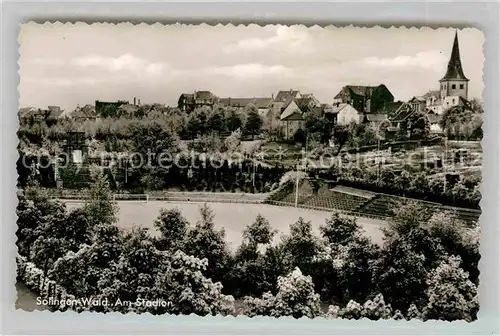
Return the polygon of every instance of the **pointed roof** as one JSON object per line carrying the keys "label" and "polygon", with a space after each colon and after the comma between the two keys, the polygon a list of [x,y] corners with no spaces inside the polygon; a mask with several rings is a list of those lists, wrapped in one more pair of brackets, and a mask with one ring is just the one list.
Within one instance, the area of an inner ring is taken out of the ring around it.
{"label": "pointed roof", "polygon": [[460,56],[458,40],[458,32],[456,31],[451,55],[448,64],[447,71],[445,75],[440,81],[451,80],[464,80],[468,81],[463,72]]}

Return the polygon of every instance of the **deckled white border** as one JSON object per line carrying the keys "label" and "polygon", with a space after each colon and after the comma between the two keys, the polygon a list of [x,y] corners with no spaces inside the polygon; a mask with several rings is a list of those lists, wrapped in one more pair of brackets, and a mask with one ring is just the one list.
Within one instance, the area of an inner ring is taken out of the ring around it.
{"label": "deckled white border", "polygon": [[[495,3],[441,3],[431,2],[409,3],[358,3],[260,3],[124,3],[3,3],[2,32],[2,113],[0,150],[2,154],[2,282],[2,334],[216,334],[387,334],[499,334],[499,251],[498,247],[499,227],[499,126],[498,81],[498,20],[499,6]],[[483,148],[484,149],[481,228],[480,295],[481,309],[476,323],[455,322],[358,321],[316,319],[312,320],[286,318],[276,319],[266,318],[228,317],[202,318],[195,316],[175,317],[127,314],[55,313],[14,311],[15,293],[15,208],[17,201],[15,196],[17,127],[18,95],[17,88],[19,81],[17,61],[19,24],[32,20],[39,22],[52,21],[90,22],[175,23],[248,24],[252,23],[265,24],[348,25],[352,24],[370,27],[374,25],[416,27],[476,27],[485,33],[484,55],[485,111]]]}

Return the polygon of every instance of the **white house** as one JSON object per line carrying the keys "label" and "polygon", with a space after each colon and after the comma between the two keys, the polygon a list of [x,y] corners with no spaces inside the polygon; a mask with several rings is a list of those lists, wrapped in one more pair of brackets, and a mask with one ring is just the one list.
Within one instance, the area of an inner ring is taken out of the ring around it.
{"label": "white house", "polygon": [[335,103],[331,109],[331,113],[337,114],[337,124],[342,125],[346,125],[352,122],[361,123],[363,116],[360,112],[355,109],[352,105],[345,103]]}

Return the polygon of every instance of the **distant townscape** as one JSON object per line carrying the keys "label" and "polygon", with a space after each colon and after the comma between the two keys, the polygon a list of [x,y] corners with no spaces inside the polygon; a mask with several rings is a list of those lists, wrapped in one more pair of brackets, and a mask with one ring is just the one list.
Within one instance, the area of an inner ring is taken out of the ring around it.
{"label": "distant townscape", "polygon": [[[112,102],[100,101],[65,111],[57,106],[20,108],[18,178],[18,290],[27,301],[18,305],[33,305],[31,297],[45,297],[37,307],[52,310],[147,312],[154,314],[175,314],[319,317],[333,318],[476,320],[478,308],[480,187],[481,183],[483,101],[469,96],[469,81],[462,68],[458,36],[456,32],[444,75],[430,92],[417,92],[409,101],[400,101],[382,81],[369,86],[347,83],[327,101],[319,101],[312,92],[282,87],[264,97],[228,97],[226,93],[200,90],[179,93],[177,106],[141,102],[140,96]],[[95,302],[86,306],[77,298],[94,297]],[[66,299],[77,300],[73,306],[61,303]]]}
{"label": "distant townscape", "polygon": [[[373,86],[345,85],[333,98],[331,102],[321,102],[315,98],[313,93],[304,93],[294,89],[281,90],[267,97],[219,97],[210,91],[195,91],[191,93],[182,93],[179,98],[177,108],[188,115],[194,113],[201,108],[224,111],[231,109],[248,115],[252,112],[257,112],[263,123],[262,129],[285,139],[292,139],[299,129],[304,130],[308,117],[325,118],[337,125],[360,124],[368,124],[386,132],[388,137],[394,138],[402,130],[401,126],[409,120],[417,116],[425,118],[429,126],[429,133],[442,135],[446,129],[447,135],[468,138],[478,138],[481,127],[479,120],[472,124],[467,132],[458,131],[446,124],[454,122],[447,116],[452,111],[464,113],[477,111],[481,102],[477,99],[470,99],[468,95],[468,80],[463,71],[460,58],[458,39],[456,34],[445,76],[436,85],[437,89],[416,96],[405,102],[397,101],[387,86],[378,83]],[[79,106],[72,112],[62,111],[58,106],[50,106],[46,109],[23,108],[19,111],[21,120],[34,119],[52,124],[58,120],[66,118],[81,121],[94,121],[104,118],[143,117],[154,111],[166,113],[176,108],[157,104],[141,104],[140,100],[134,97],[133,102],[125,101],[108,102],[96,101],[94,105]],[[403,132],[412,131],[407,128]]]}

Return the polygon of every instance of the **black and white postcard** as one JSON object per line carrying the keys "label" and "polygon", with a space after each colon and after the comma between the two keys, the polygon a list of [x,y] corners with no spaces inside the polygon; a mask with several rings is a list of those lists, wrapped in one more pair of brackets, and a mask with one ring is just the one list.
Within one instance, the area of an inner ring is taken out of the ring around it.
{"label": "black and white postcard", "polygon": [[19,37],[19,101],[17,208],[17,309],[106,313],[112,312],[165,315],[305,317],[335,319],[476,321],[478,312],[480,212],[483,151],[483,32],[474,28],[402,28],[283,25],[168,25],[23,23]]}

